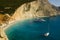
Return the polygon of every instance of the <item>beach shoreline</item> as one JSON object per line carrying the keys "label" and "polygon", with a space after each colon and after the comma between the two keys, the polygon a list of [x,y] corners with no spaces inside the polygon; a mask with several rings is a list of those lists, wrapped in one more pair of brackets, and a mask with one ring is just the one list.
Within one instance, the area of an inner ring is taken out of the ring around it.
{"label": "beach shoreline", "polygon": [[[16,23],[17,22],[23,21],[29,19],[34,19],[32,18],[24,18],[22,19],[17,19],[12,21],[8,21],[10,22],[6,25],[2,26],[3,28],[3,30],[5,30],[11,26],[9,25],[12,25]],[[40,17],[36,17],[39,18],[45,18],[50,16],[42,16]],[[52,16],[50,17],[54,17],[56,16]]]}
{"label": "beach shoreline", "polygon": [[[32,19],[30,18],[22,18],[24,19],[19,19],[18,21],[18,19],[10,21],[9,21],[7,25],[2,26],[3,32],[4,30],[5,35],[7,38],[8,40],[7,34],[6,36],[5,30],[9,28],[10,26],[11,28],[11,25],[15,24],[17,22],[23,21],[28,19]],[[43,16],[45,17],[41,17],[39,18],[44,18],[48,16]],[[53,15],[53,17],[54,17],[54,16]]]}

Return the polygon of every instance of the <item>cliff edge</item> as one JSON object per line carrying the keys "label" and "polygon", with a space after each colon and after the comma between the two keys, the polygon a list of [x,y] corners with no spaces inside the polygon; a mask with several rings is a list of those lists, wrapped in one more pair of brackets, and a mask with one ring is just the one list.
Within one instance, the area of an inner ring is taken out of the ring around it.
{"label": "cliff edge", "polygon": [[53,7],[48,1],[49,0],[36,0],[31,2],[25,3],[18,8],[17,9],[13,15],[12,18],[18,20],[29,18],[44,17],[47,17],[54,16],[58,15],[58,11],[54,8]]}

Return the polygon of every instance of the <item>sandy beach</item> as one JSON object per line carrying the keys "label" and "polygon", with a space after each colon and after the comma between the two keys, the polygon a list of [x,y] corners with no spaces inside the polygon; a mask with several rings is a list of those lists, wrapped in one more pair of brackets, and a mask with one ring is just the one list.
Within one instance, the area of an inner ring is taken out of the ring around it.
{"label": "sandy beach", "polygon": [[[10,20],[8,24],[4,24],[2,27],[4,31],[5,30],[9,27],[12,27],[9,25],[12,25],[19,21],[22,21],[28,19],[32,19],[30,18],[20,18],[22,19],[18,19],[11,21]],[[47,16],[41,16],[40,18],[49,17]]]}

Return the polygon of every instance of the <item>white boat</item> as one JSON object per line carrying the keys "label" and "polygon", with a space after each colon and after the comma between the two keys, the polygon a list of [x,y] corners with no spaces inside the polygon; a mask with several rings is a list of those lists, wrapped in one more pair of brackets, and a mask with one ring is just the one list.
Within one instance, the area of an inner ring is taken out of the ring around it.
{"label": "white boat", "polygon": [[49,36],[50,33],[48,32],[43,35],[47,37],[48,36]]}

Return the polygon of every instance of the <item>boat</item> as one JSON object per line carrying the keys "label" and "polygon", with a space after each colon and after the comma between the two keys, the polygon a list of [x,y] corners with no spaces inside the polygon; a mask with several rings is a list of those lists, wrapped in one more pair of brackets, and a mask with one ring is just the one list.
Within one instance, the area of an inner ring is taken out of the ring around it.
{"label": "boat", "polygon": [[47,37],[48,36],[49,36],[50,33],[48,32],[43,35]]}

